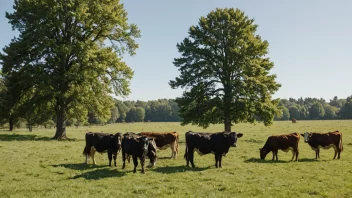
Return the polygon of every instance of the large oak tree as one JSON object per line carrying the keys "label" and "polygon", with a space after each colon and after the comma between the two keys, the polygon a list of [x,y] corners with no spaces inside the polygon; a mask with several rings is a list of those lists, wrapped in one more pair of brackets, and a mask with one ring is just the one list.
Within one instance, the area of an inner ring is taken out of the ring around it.
{"label": "large oak tree", "polygon": [[254,24],[254,20],[247,17],[244,12],[238,9],[227,8],[213,10],[205,17],[200,18],[198,25],[189,27],[189,36],[176,46],[181,54],[181,58],[175,58],[174,65],[180,70],[180,76],[173,80],[169,83],[172,88],[186,88],[182,97],[177,98],[176,102],[179,104],[183,125],[191,123],[199,125],[205,128],[211,124],[224,123],[225,127],[225,131],[231,131],[232,123],[247,122],[253,123],[257,119],[261,119],[265,125],[271,125],[275,114],[280,114],[277,105],[279,100],[273,100],[272,95],[282,86],[275,81],[276,75],[269,73],[275,64],[267,57],[269,43],[262,39],[256,32],[258,26]]}
{"label": "large oak tree", "polygon": [[56,133],[54,139],[66,138],[66,122],[68,118],[87,119],[88,109],[92,111],[104,120],[109,119],[113,102],[110,94],[114,91],[116,95],[126,95],[130,93],[129,82],[133,75],[133,71],[121,60],[123,54],[127,52],[131,55],[135,55],[135,50],[138,46],[134,40],[140,36],[140,32],[136,25],[127,23],[127,13],[119,0],[15,0],[14,13],[5,13],[13,29],[19,31],[19,36],[13,39],[9,45],[4,48],[0,58],[2,62],[4,76],[9,77],[20,74],[26,78],[19,78],[18,84],[31,85],[22,87],[25,94],[28,90],[37,97],[35,102],[52,104],[56,115],[57,123]]}

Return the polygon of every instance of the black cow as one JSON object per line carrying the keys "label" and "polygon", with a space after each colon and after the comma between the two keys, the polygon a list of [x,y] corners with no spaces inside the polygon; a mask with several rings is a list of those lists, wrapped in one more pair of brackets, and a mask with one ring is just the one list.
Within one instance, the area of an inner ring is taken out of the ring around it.
{"label": "black cow", "polygon": [[187,166],[189,166],[189,161],[194,169],[195,166],[193,161],[194,157],[194,151],[197,151],[198,155],[202,155],[211,153],[215,154],[215,168],[222,167],[221,162],[223,156],[225,156],[231,146],[236,147],[237,138],[243,137],[243,134],[241,133],[236,134],[236,132],[229,132],[207,133],[199,133],[190,131],[185,133],[186,145],[186,150],[184,156],[187,162]]}
{"label": "black cow", "polygon": [[133,173],[136,173],[136,167],[138,166],[138,162],[137,158],[139,158],[142,167],[142,171],[140,171],[144,174],[145,172],[144,167],[145,161],[145,157],[148,156],[150,160],[150,164],[151,166],[155,166],[156,161],[157,157],[156,152],[157,152],[157,148],[154,140],[145,136],[139,136],[133,133],[125,133],[122,142],[122,155],[123,165],[122,169],[126,168],[125,167],[125,162],[127,158],[129,161],[129,156],[132,155],[133,162],[134,164],[134,168]]}
{"label": "black cow", "polygon": [[109,160],[109,166],[111,166],[112,157],[114,160],[114,164],[116,167],[116,159],[117,155],[121,148],[122,133],[116,133],[114,136],[113,134],[99,133],[87,132],[85,136],[86,144],[85,149],[84,147],[83,155],[85,155],[86,159],[85,163],[88,164],[88,157],[91,156],[93,161],[94,166],[96,163],[95,158],[94,156],[96,151],[100,153],[103,153],[107,151]]}

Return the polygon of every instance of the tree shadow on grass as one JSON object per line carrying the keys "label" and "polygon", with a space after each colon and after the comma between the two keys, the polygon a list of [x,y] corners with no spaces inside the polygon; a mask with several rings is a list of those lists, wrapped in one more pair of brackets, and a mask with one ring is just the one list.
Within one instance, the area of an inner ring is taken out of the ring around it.
{"label": "tree shadow on grass", "polygon": [[49,141],[52,139],[48,137],[43,137],[35,135],[29,135],[15,134],[11,133],[13,134],[0,134],[0,141]]}
{"label": "tree shadow on grass", "polygon": [[[31,134],[29,135],[17,134],[13,133],[9,134],[1,133],[0,136],[0,141],[53,141],[53,139],[49,137],[44,137],[36,135]],[[76,141],[76,139],[74,137],[73,139],[67,138],[68,139],[58,140],[61,141]]]}
{"label": "tree shadow on grass", "polygon": [[84,178],[88,180],[97,180],[107,178],[117,177],[121,177],[125,175],[126,175],[127,172],[121,172],[116,169],[112,168],[105,168],[103,169],[97,169],[87,172],[80,174],[70,178],[71,179],[75,179]]}
{"label": "tree shadow on grass", "polygon": [[198,167],[194,168],[188,167],[184,165],[180,166],[171,166],[157,167],[149,170],[152,171],[161,173],[165,173],[168,174],[181,172],[192,171],[196,172],[197,171],[203,171],[208,169],[214,166],[202,167]]}
{"label": "tree shadow on grass", "polygon": [[109,166],[107,165],[97,165],[81,163],[76,163],[78,164],[63,164],[51,165],[56,168],[58,167],[62,167],[74,170],[80,170],[93,169],[97,169],[106,168]]}

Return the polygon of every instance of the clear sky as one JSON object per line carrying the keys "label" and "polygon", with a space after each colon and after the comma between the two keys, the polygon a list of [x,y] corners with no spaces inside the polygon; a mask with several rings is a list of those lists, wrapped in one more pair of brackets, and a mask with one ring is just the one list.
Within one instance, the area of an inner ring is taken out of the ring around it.
{"label": "clear sky", "polygon": [[[277,98],[320,97],[327,99],[337,96],[342,99],[352,94],[352,66],[351,62],[352,54],[352,1],[348,0],[333,1],[329,0],[298,0],[292,1],[264,0],[179,0],[175,1],[161,0],[122,0],[128,13],[129,22],[137,24],[141,31],[142,37],[137,40],[140,46],[135,56],[131,57],[126,55],[124,59],[135,72],[131,85],[132,92],[127,99],[134,100],[152,100],[160,98],[174,98],[182,94],[182,90],[174,90],[169,87],[168,82],[180,74],[172,63],[174,58],[179,57],[176,45],[186,37],[189,27],[197,24],[200,17],[205,16],[212,10],[216,8],[232,7],[242,9],[250,18],[254,18],[259,27],[257,32],[261,37],[269,42],[269,57],[276,64],[272,72],[278,75],[277,81],[283,85],[273,97]],[[1,48],[10,42],[11,38],[15,35],[5,17],[5,11],[11,11],[13,0],[2,0],[0,11],[0,23],[1,27],[0,42]]]}

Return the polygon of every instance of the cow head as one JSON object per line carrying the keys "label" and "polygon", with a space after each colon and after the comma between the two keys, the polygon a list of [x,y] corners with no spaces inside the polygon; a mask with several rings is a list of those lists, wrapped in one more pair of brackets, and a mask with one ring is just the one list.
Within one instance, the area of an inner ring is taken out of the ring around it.
{"label": "cow head", "polygon": [[237,143],[237,139],[243,136],[243,134],[241,133],[236,134],[236,132],[230,132],[227,137],[228,138],[228,142],[230,146],[234,147],[238,146],[235,144]]}
{"label": "cow head", "polygon": [[307,143],[311,137],[312,136],[312,132],[308,133],[310,132],[306,132],[303,134],[300,135],[304,137],[304,141]]}
{"label": "cow head", "polygon": [[142,148],[143,153],[147,153],[149,144],[149,140],[148,137],[144,136],[140,136],[138,139],[138,141],[140,144]]}
{"label": "cow head", "polygon": [[157,156],[157,147],[155,142],[153,138],[148,138],[149,140],[148,151],[147,155],[150,161],[150,164],[147,166],[148,168],[156,166]]}
{"label": "cow head", "polygon": [[264,160],[266,156],[269,152],[263,148],[259,149],[260,151],[260,157],[263,161]]}
{"label": "cow head", "polygon": [[118,132],[118,134],[117,132],[114,136],[114,141],[116,141],[117,145],[117,150],[120,151],[121,147],[122,138],[122,134]]}

